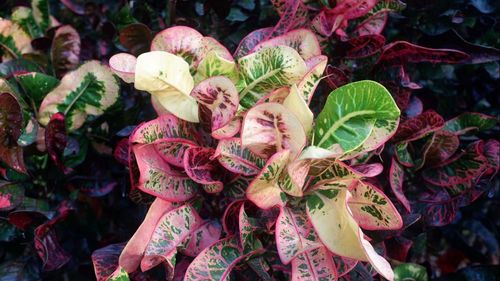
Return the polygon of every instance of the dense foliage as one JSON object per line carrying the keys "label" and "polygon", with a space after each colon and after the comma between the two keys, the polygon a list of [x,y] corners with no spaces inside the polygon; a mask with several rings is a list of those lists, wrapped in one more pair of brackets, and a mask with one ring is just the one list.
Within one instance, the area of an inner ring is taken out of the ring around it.
{"label": "dense foliage", "polygon": [[499,72],[498,5],[492,1],[437,1],[427,2],[383,0],[304,1],[296,0],[248,1],[100,1],[8,0],[0,5],[0,280],[296,280],[495,280],[500,276],[498,234],[500,221],[495,215],[499,193],[500,148],[498,138],[498,86]]}

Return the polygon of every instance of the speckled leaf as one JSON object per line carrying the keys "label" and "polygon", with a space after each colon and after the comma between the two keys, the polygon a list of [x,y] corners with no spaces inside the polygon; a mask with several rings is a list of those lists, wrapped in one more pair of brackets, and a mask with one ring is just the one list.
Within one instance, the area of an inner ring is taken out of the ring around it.
{"label": "speckled leaf", "polygon": [[410,141],[416,140],[422,138],[428,134],[443,128],[444,124],[444,120],[439,114],[432,110],[428,110],[417,116],[413,118],[408,119],[401,123],[393,139],[391,139],[395,142]]}
{"label": "speckled leaf", "polygon": [[0,211],[4,212],[9,211],[15,208],[22,203],[24,196],[24,187],[18,184],[5,182],[1,182],[0,185]]}
{"label": "speckled leaf", "polygon": [[393,280],[393,272],[389,264],[382,256],[378,255],[370,244],[364,237],[363,233],[352,216],[347,204],[350,195],[346,186],[324,186],[320,185],[315,187],[313,192],[308,198],[306,206],[308,215],[320,239],[327,248],[334,253],[346,257],[369,262],[385,279]]}
{"label": "speckled leaf", "polygon": [[182,248],[178,250],[183,254],[191,257],[195,257],[200,254],[203,250],[214,243],[219,240],[221,235],[222,229],[221,225],[216,221],[210,220],[206,220],[183,241]]}
{"label": "speckled leaf", "polygon": [[386,24],[388,17],[388,10],[381,10],[366,18],[363,22],[358,25],[352,33],[355,36],[371,35],[376,34],[381,34]]}
{"label": "speckled leaf", "polygon": [[298,82],[305,74],[307,70],[304,60],[300,56],[293,48],[285,46],[276,46],[262,49],[239,59],[238,62],[240,73],[240,79],[238,82],[237,87],[240,93],[240,101],[241,105],[248,108],[254,105],[263,95],[272,90],[284,86],[288,86]]}
{"label": "speckled leaf", "polygon": [[240,138],[232,138],[228,139],[220,140],[214,155],[211,157],[216,157],[220,164],[230,171],[234,173],[241,174],[247,176],[255,175],[260,172],[265,163],[263,159],[253,153],[248,149],[242,147],[241,140]]}
{"label": "speckled leaf", "polygon": [[178,202],[185,201],[193,197],[198,192],[198,184],[192,180],[185,174],[170,168],[157,152],[154,146],[150,144],[145,144],[141,145],[135,145],[133,149],[137,162],[138,168],[140,171],[140,176],[138,184],[138,188],[142,191],[169,201]]}
{"label": "speckled leaf", "polygon": [[300,254],[294,259],[292,261],[292,272],[291,281],[303,281],[338,280],[338,275],[337,270],[333,259],[333,255],[326,247],[320,247]]}
{"label": "speckled leaf", "polygon": [[13,22],[9,20],[0,18],[0,54],[3,58],[5,62],[10,59],[14,59],[20,57],[24,54],[32,52],[31,43],[31,38],[18,24]]}
{"label": "speckled leaf", "polygon": [[25,166],[22,147],[17,145],[17,141],[21,135],[23,117],[21,107],[14,95],[6,92],[0,94],[0,144],[0,161],[4,162],[11,168],[22,173],[28,173]]}
{"label": "speckled leaf", "polygon": [[236,264],[254,253],[243,254],[238,244],[238,238],[235,236],[231,236],[220,240],[204,250],[197,256],[189,266],[186,272],[184,279],[186,281],[200,281],[204,280],[219,281],[230,281],[230,273]]}
{"label": "speckled leaf", "polygon": [[256,237],[254,233],[256,229],[255,223],[252,220],[245,212],[245,204],[243,203],[240,207],[238,217],[238,225],[240,244],[241,245],[243,254],[250,253],[263,248],[262,242]]}
{"label": "speckled leaf", "polygon": [[121,253],[119,257],[119,266],[123,268],[127,272],[131,273],[137,270],[144,254],[147,244],[151,237],[161,217],[166,213],[174,209],[176,204],[157,198],[151,205],[143,221],[132,237],[130,239]]}
{"label": "speckled leaf", "polygon": [[498,119],[492,116],[487,115],[479,113],[474,113],[464,113],[450,120],[446,121],[443,130],[451,132],[458,135],[466,134],[475,132],[488,130],[494,127],[499,121]]}
{"label": "speckled leaf", "polygon": [[[52,40],[51,55],[52,63],[57,77],[61,77],[70,71],[76,68],[80,62],[80,46],[81,42],[80,37],[78,33],[74,28],[69,25],[63,25],[56,30],[53,41]],[[84,74],[80,73],[82,76],[78,78],[82,79]],[[102,72],[98,70],[97,72]]]}
{"label": "speckled leaf", "polygon": [[288,46],[293,48],[299,53],[302,58],[306,61],[316,56],[321,55],[321,49],[318,40],[316,36],[311,30],[307,29],[297,29],[292,31],[291,31],[284,34],[262,42],[255,46],[252,52],[254,52],[267,47],[280,46]]}
{"label": "speckled leaf", "polygon": [[273,28],[271,27],[266,27],[268,28],[264,28],[258,29],[250,33],[241,40],[235,52],[234,53],[234,57],[236,58],[240,58],[249,54],[252,49],[271,34]]}
{"label": "speckled leaf", "polygon": [[187,149],[197,146],[195,145],[197,144],[192,141],[180,138],[163,138],[158,140],[153,143],[155,148],[160,156],[169,164],[174,166],[184,168],[184,155]]}
{"label": "speckled leaf", "polygon": [[289,149],[292,157],[296,156],[304,147],[306,140],[306,136],[304,130],[300,124],[299,120],[283,106],[277,103],[265,103],[256,106],[249,110],[246,115],[243,123],[242,134],[242,145],[261,157],[266,158],[283,149]]}
{"label": "speckled leaf", "polygon": [[151,51],[163,51],[171,53],[183,58],[194,70],[202,57],[203,45],[202,39],[204,37],[196,30],[186,26],[175,26],[164,30],[157,34],[153,39],[151,45]]}
{"label": "speckled leaf", "polygon": [[459,147],[460,142],[458,137],[456,134],[443,130],[439,130],[434,133],[432,137],[428,148],[425,154],[425,163],[428,165],[438,165],[442,163],[448,159],[456,152]]}
{"label": "speckled leaf", "polygon": [[349,273],[358,263],[358,261],[353,259],[342,257],[337,255],[333,255],[335,265],[336,265],[338,276],[339,278]]}
{"label": "speckled leaf", "polygon": [[225,126],[217,130],[212,132],[211,134],[213,138],[221,140],[223,139],[230,138],[234,137],[236,134],[240,132],[241,127],[242,123],[242,117],[237,115]]}
{"label": "speckled leaf", "polygon": [[146,91],[156,98],[160,105],[179,118],[191,122],[198,122],[198,106],[194,98],[189,95],[194,86],[194,81],[189,69],[189,64],[182,58],[171,53],[163,51],[154,51],[145,53],[137,57],[135,73],[135,81],[134,85],[136,89]]}
{"label": "speckled leaf", "polygon": [[112,71],[124,81],[127,83],[133,83],[135,80],[135,71],[137,59],[136,57],[130,54],[126,53],[119,53],[112,56],[109,60],[109,64]]}
{"label": "speckled leaf", "polygon": [[73,71],[66,74],[62,79],[59,85],[48,94],[44,99],[39,110],[39,122],[43,125],[47,125],[52,115],[57,112],[61,112],[65,114],[67,129],[73,131],[81,127],[88,116],[100,116],[110,107],[115,103],[118,98],[119,86],[110,69],[97,61],[89,61]]}
{"label": "speckled leaf", "polygon": [[27,95],[38,105],[41,103],[45,96],[59,84],[59,80],[52,76],[47,75],[39,72],[32,72],[28,73],[24,73],[15,75],[16,79],[24,90]]}
{"label": "speckled leaf", "polygon": [[212,50],[206,54],[198,66],[196,73],[194,77],[196,83],[197,83],[207,78],[215,76],[225,76],[233,81],[237,81],[238,77],[237,69],[236,64],[232,58],[228,59],[221,56],[216,50]]}
{"label": "speckled leaf", "polygon": [[232,81],[226,77],[222,76],[215,76],[202,81],[192,90],[191,95],[196,99],[199,104],[199,116],[200,124],[210,132],[216,131],[228,125],[236,115],[239,103],[239,99],[237,90]]}
{"label": "speckled leaf", "polygon": [[145,144],[152,143],[160,139],[168,138],[171,139],[185,139],[189,141],[195,141],[194,132],[194,127],[189,123],[179,119],[171,114],[165,114],[157,118],[139,125],[130,136],[131,143]]}
{"label": "speckled leaf", "polygon": [[276,9],[280,15],[280,19],[271,32],[268,37],[273,38],[285,34],[292,29],[304,26],[308,26],[307,25],[309,21],[308,16],[308,9],[306,5],[300,0],[286,0],[281,7]]}
{"label": "speckled leaf", "polygon": [[[325,149],[331,149],[334,145],[339,144],[345,152],[349,152],[359,147],[367,140],[371,133],[377,120],[398,120],[400,112],[389,92],[380,84],[376,82],[366,80],[348,84],[333,91],[328,98],[324,108],[317,117],[314,132],[314,139],[313,144]],[[390,126],[390,122],[386,122],[387,126]]]}
{"label": "speckled leaf", "polygon": [[403,225],[402,218],[388,197],[379,189],[370,183],[359,180],[355,180],[353,184],[349,188],[352,197],[348,201],[348,205],[352,213],[353,218],[356,220],[360,227],[367,230],[393,230],[400,229]]}
{"label": "speckled leaf", "polygon": [[410,168],[415,166],[414,160],[413,160],[412,156],[408,150],[408,147],[409,143],[407,142],[402,142],[394,145],[394,150],[395,154],[394,154],[399,163],[404,166]]}
{"label": "speckled leaf", "polygon": [[308,105],[311,101],[317,87],[321,79],[323,73],[326,68],[328,60],[326,56],[321,55],[312,58],[306,61],[306,64],[308,68],[308,72],[304,75],[298,83],[297,88],[299,92]]}
{"label": "speckled leaf", "polygon": [[295,210],[284,206],[280,211],[280,213],[276,222],[276,234],[275,234],[278,253],[282,262],[286,264],[290,263],[296,256],[321,246],[318,240],[311,224],[307,217],[306,213],[300,210]]}
{"label": "speckled leaf", "polygon": [[482,141],[478,141],[469,145],[464,153],[459,157],[448,163],[446,163],[442,166],[430,168],[423,171],[422,175],[425,181],[438,186],[450,186],[464,184],[473,181],[483,174],[486,168],[487,159],[482,153]]}
{"label": "speckled leaf", "polygon": [[246,191],[246,197],[260,208],[264,209],[268,209],[276,205],[284,205],[286,200],[286,196],[276,183],[285,169],[290,156],[290,150],[283,150],[271,156],[262,170],[250,184]]}
{"label": "speckled leaf", "polygon": [[118,266],[118,257],[124,246],[122,242],[121,244],[112,244],[94,251],[92,254],[92,260],[94,267],[96,277],[97,281],[107,281],[108,277],[114,273]]}
{"label": "speckled leaf", "polygon": [[194,181],[203,185],[204,190],[209,193],[216,193],[222,191],[223,187],[222,176],[222,167],[217,160],[212,158],[215,152],[212,148],[198,147],[193,147],[186,150],[184,154],[184,165],[186,174]]}
{"label": "speckled leaf", "polygon": [[390,186],[392,190],[396,197],[399,201],[410,214],[411,212],[411,207],[410,203],[406,197],[404,193],[403,187],[404,181],[404,170],[402,166],[397,162],[395,158],[392,158],[391,166],[389,173],[389,178]]}
{"label": "speckled leaf", "polygon": [[176,247],[191,233],[199,227],[202,222],[201,218],[196,211],[191,205],[187,204],[166,213],[159,220],[145,250],[144,256],[141,262],[141,271],[147,271],[160,263],[164,260],[168,259],[171,252],[176,251]]}

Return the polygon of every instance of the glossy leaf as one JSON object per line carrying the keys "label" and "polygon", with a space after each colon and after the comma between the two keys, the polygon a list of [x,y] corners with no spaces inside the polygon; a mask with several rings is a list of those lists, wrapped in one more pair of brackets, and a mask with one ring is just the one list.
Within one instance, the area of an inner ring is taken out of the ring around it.
{"label": "glossy leaf", "polygon": [[137,160],[138,168],[140,172],[140,176],[138,184],[139,189],[147,193],[169,201],[178,202],[185,201],[193,197],[198,192],[198,185],[190,178],[187,175],[172,169],[161,157],[157,152],[154,146],[150,144],[143,145],[137,145],[133,147],[133,151]]}
{"label": "glossy leaf", "polygon": [[[280,213],[276,222],[276,242],[278,253],[282,262],[287,264],[294,260],[297,256],[316,248],[321,247],[321,245],[317,239],[315,232],[305,213],[305,212],[286,207],[283,207],[280,211]],[[307,258],[307,255],[302,258]]]}
{"label": "glossy leaf", "polygon": [[397,162],[395,158],[392,158],[391,166],[389,173],[389,178],[390,186],[392,190],[396,197],[399,201],[410,214],[411,212],[411,207],[410,203],[406,197],[404,193],[403,187],[404,183],[404,170],[402,166]]}
{"label": "glossy leaf", "polygon": [[156,150],[160,156],[164,160],[169,164],[178,167],[184,167],[184,155],[187,149],[188,149],[197,145],[192,141],[180,138],[161,138],[153,143]]}
{"label": "glossy leaf", "polygon": [[338,280],[338,274],[333,258],[333,254],[329,250],[324,247],[313,249],[300,254],[296,258],[292,260],[292,275],[291,280],[296,281],[305,281],[328,280]]}
{"label": "glossy leaf", "polygon": [[236,115],[239,103],[238,91],[231,80],[223,76],[215,76],[202,81],[192,90],[191,95],[199,102],[199,118],[201,125],[208,129],[209,132],[216,131],[228,125]]}
{"label": "glossy leaf", "polygon": [[288,148],[292,157],[296,156],[302,149],[305,145],[306,137],[304,130],[300,124],[300,121],[282,105],[275,103],[265,103],[253,107],[248,111],[244,119],[241,137],[243,147],[247,148],[260,157],[267,158],[277,152]]}
{"label": "glossy leaf", "polygon": [[191,122],[198,122],[198,106],[194,98],[189,95],[194,86],[194,80],[190,73],[188,63],[180,57],[170,53],[162,51],[153,51],[147,53],[141,54],[137,59],[135,74],[135,89],[146,91],[150,92],[164,108],[179,118]]}
{"label": "glossy leaf", "polygon": [[430,141],[429,147],[425,155],[425,160],[426,164],[434,165],[438,165],[442,163],[451,157],[457,150],[459,146],[460,142],[458,136],[454,134],[444,130],[439,130],[434,133]]}
{"label": "glossy leaf", "polygon": [[324,72],[327,65],[328,57],[321,55],[312,58],[306,61],[306,64],[308,68],[308,71],[300,81],[298,82],[297,87],[299,93],[303,97],[308,105],[311,101],[315,91],[322,77],[323,72]]}
{"label": "glossy leaf", "polygon": [[225,139],[220,141],[214,154],[212,157],[216,157],[220,164],[230,171],[234,173],[241,174],[247,176],[255,175],[258,174],[265,163],[263,159],[253,153],[248,149],[242,147],[241,138],[231,138],[229,139]]}
{"label": "glossy leaf", "polygon": [[393,139],[394,142],[411,141],[416,140],[422,138],[428,134],[443,128],[444,124],[444,120],[439,114],[432,110],[429,110],[413,118],[408,119],[401,123]]}
{"label": "glossy leaf", "polygon": [[58,112],[52,116],[46,128],[45,133],[45,144],[49,155],[52,160],[57,167],[64,173],[68,173],[72,171],[72,168],[65,167],[64,160],[64,151],[66,147],[68,142],[68,138],[65,125],[65,117],[62,113]]}
{"label": "glossy leaf", "polygon": [[176,247],[193,231],[201,224],[202,220],[194,208],[188,204],[187,204],[166,213],[160,218],[144,252],[144,256],[141,262],[141,271],[147,271],[160,263],[164,260],[167,260],[172,251],[176,251]]}
{"label": "glossy leaf", "polygon": [[294,48],[300,55],[304,61],[306,61],[316,56],[321,55],[321,49],[318,40],[313,32],[307,29],[297,29],[286,33],[280,36],[274,37],[268,40],[262,42],[255,46],[252,52],[260,50],[267,47],[282,46],[286,46]]}
{"label": "glossy leaf", "polygon": [[277,184],[279,179],[285,168],[290,156],[290,150],[283,150],[271,156],[262,170],[250,184],[246,191],[247,198],[260,208],[263,209],[268,209],[276,205],[283,206],[286,200],[286,196]]}
{"label": "glossy leaf", "polygon": [[426,268],[420,265],[416,264],[408,263],[403,263],[405,264],[401,264],[394,268],[394,280],[397,281],[409,280],[420,281],[427,281],[428,279],[427,272]]}
{"label": "glossy leaf", "polygon": [[262,41],[266,38],[268,38],[271,33],[273,28],[269,27],[265,28],[263,28],[255,30],[250,33],[241,40],[235,52],[234,53],[234,57],[238,59],[250,53],[254,48],[256,46]]}
{"label": "glossy leaf", "polygon": [[120,32],[119,39],[120,43],[134,55],[137,56],[143,53],[148,51],[152,40],[152,36],[151,31],[146,25],[139,23],[133,23],[124,27]]}
{"label": "glossy leaf", "polygon": [[31,6],[33,11],[33,16],[36,22],[40,27],[42,31],[46,31],[50,26],[50,16],[49,1],[47,0],[34,0],[31,2]]}
{"label": "glossy leaf", "polygon": [[495,117],[479,113],[467,112],[447,121],[444,126],[443,130],[451,132],[458,135],[467,134],[479,131],[483,131],[491,129],[497,124],[498,124],[499,120]]}
{"label": "glossy leaf", "polygon": [[28,53],[32,51],[31,44],[31,38],[18,24],[6,19],[0,19],[0,54],[4,58],[8,59],[12,59],[20,57],[24,54]]}
{"label": "glossy leaf", "polygon": [[110,69],[123,80],[127,83],[133,83],[135,80],[135,71],[137,59],[136,57],[130,54],[124,53],[114,54],[109,60]]}
{"label": "glossy leaf", "polygon": [[45,96],[51,91],[59,84],[59,80],[51,76],[38,72],[30,72],[16,75],[17,80],[26,93],[37,105],[41,103]]}
{"label": "glossy leaf", "polygon": [[145,144],[152,143],[161,139],[171,139],[178,138],[185,139],[189,141],[194,141],[194,128],[191,124],[179,119],[173,115],[169,114],[165,114],[157,118],[139,125],[130,136],[131,143]]}
{"label": "glossy leaf", "polygon": [[[69,71],[76,69],[80,62],[81,41],[78,32],[74,28],[69,25],[63,25],[56,30],[52,43],[51,52],[52,63],[57,77],[61,77]],[[80,77],[80,79],[84,76]],[[46,0],[39,0],[44,1]]]}
{"label": "glossy leaf", "polygon": [[203,36],[197,31],[189,27],[183,26],[176,26],[174,27],[168,28],[157,34],[153,39],[151,43],[151,51],[164,51],[173,54],[182,58],[195,69],[197,65],[202,58],[203,44]]}
{"label": "glossy leaf", "polygon": [[191,233],[183,242],[183,247],[179,250],[183,254],[192,257],[196,257],[206,248],[218,241],[220,238],[222,230],[221,225],[216,221],[211,220],[207,220],[202,223],[200,227]]}
{"label": "glossy leaf", "polygon": [[262,49],[239,59],[238,62],[240,73],[240,79],[237,85],[240,95],[240,103],[245,107],[250,107],[256,103],[262,96],[271,90],[284,86],[288,86],[298,82],[303,77],[307,70],[304,60],[300,56],[293,48],[285,46],[276,46]]}
{"label": "glossy leaf", "polygon": [[4,93],[0,93],[0,143],[2,144],[0,147],[0,160],[6,163],[10,167],[15,170],[22,173],[27,173],[27,171],[24,162],[23,149],[17,145],[17,141],[21,135],[22,121],[22,110],[20,105],[14,95],[6,92]]}
{"label": "glossy leaf", "polygon": [[5,211],[9,211],[15,208],[22,203],[24,196],[24,190],[23,186],[18,184],[5,182],[1,182],[0,185],[0,211],[4,212]]}
{"label": "glossy leaf", "polygon": [[57,112],[61,112],[65,115],[67,128],[70,132],[80,128],[84,123],[88,116],[100,116],[110,107],[115,103],[118,98],[119,87],[116,80],[109,68],[96,61],[89,61],[78,68],[78,69],[68,73],[63,77],[59,85],[48,94],[44,99],[39,110],[39,122],[43,125],[47,125],[51,116]]}
{"label": "glossy leaf", "polygon": [[336,144],[340,145],[345,152],[349,152],[357,148],[363,144],[370,135],[377,120],[384,120],[383,127],[386,127],[385,132],[391,132],[396,129],[389,121],[394,121],[398,120],[400,112],[388,91],[381,85],[375,82],[366,80],[352,83],[339,88],[335,90],[330,94],[322,111],[317,117],[314,132],[313,144],[324,149],[331,149]]}
{"label": "glossy leaf", "polygon": [[212,50],[206,54],[198,66],[196,73],[194,77],[196,83],[205,79],[216,76],[225,76],[233,81],[237,81],[238,77],[237,69],[236,64],[232,58],[229,60],[223,57],[214,50]]}
{"label": "glossy leaf", "polygon": [[209,193],[216,193],[222,191],[224,186],[222,180],[221,167],[218,161],[212,158],[214,150],[210,148],[198,147],[193,147],[188,149],[187,149],[184,155],[184,165],[186,173],[193,181],[203,185],[204,190]]}
{"label": "glossy leaf", "polygon": [[304,130],[307,135],[311,130],[313,125],[313,121],[314,117],[313,114],[302,95],[299,93],[299,89],[294,85],[291,86],[290,92],[283,102],[283,106],[291,112],[298,119]]}

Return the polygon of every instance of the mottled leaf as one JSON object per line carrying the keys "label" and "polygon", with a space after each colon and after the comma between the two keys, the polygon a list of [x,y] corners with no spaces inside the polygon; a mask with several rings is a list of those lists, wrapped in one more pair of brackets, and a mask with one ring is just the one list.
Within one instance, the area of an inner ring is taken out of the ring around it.
{"label": "mottled leaf", "polygon": [[118,258],[125,244],[121,243],[122,244],[112,244],[94,251],[92,254],[92,260],[97,281],[107,281],[109,276],[113,274],[118,267]]}
{"label": "mottled leaf", "polygon": [[51,76],[42,73],[36,72],[32,72],[28,73],[24,73],[16,75],[16,79],[24,90],[27,95],[35,102],[35,104],[39,105],[47,94],[51,91],[59,84],[59,80]]}
{"label": "mottled leaf", "polygon": [[68,142],[68,138],[65,125],[65,118],[62,113],[58,112],[52,116],[49,122],[46,127],[45,132],[45,144],[47,152],[54,163],[63,173],[68,173],[72,171],[72,169],[65,166],[64,161],[64,151]]}
{"label": "mottled leaf", "polygon": [[242,147],[241,138],[231,138],[229,139],[225,139],[220,141],[214,154],[212,157],[216,157],[220,164],[230,171],[234,173],[241,174],[247,176],[255,175],[258,174],[265,163],[263,159],[253,153],[248,149]]}
{"label": "mottled leaf", "polygon": [[479,113],[467,112],[447,121],[444,126],[443,130],[451,132],[458,135],[467,134],[473,133],[479,131],[483,131],[491,129],[497,124],[498,124],[499,120],[495,117]]}
{"label": "mottled leaf", "polygon": [[199,147],[193,147],[186,150],[184,156],[184,165],[186,174],[194,181],[203,185],[204,190],[209,193],[216,193],[222,191],[224,186],[223,181],[223,169],[217,160],[212,157],[215,151],[211,148]]}
{"label": "mottled leaf", "polygon": [[220,238],[222,230],[221,225],[216,221],[210,220],[206,220],[183,241],[183,245],[180,251],[183,254],[191,257],[195,257],[201,253],[204,249],[218,241]]}
{"label": "mottled leaf", "polygon": [[338,276],[337,269],[334,263],[333,254],[325,247],[322,247],[313,249],[300,254],[292,261],[292,272],[291,281],[306,281],[329,280],[337,280]]}
{"label": "mottled leaf", "polygon": [[392,141],[396,142],[409,141],[413,141],[422,138],[428,134],[443,128],[444,124],[444,120],[439,114],[432,110],[428,110],[417,116],[413,118],[408,119],[401,123]]}
{"label": "mottled leaf", "polygon": [[255,46],[252,52],[260,50],[267,47],[280,46],[286,46],[294,48],[300,55],[304,61],[306,61],[316,56],[321,55],[321,49],[318,40],[316,36],[311,30],[307,29],[297,29],[286,33],[280,36],[274,37],[268,40],[262,42]]}
{"label": "mottled leaf", "polygon": [[203,55],[203,36],[196,30],[186,26],[176,26],[174,27],[168,28],[162,31],[155,36],[151,44],[151,51],[164,51],[173,54],[182,58],[195,70]]}
{"label": "mottled leaf", "polygon": [[234,57],[238,59],[250,53],[254,48],[257,45],[271,34],[273,28],[269,27],[265,28],[263,28],[253,31],[243,38],[240,42],[235,52],[234,53]]}
{"label": "mottled leaf", "polygon": [[321,55],[312,58],[306,61],[306,64],[308,68],[308,71],[297,84],[298,93],[303,97],[308,105],[311,101],[315,91],[322,77],[323,72],[324,72],[327,65],[328,57]]}
{"label": "mottled leaf", "polygon": [[410,214],[411,212],[411,207],[410,203],[406,197],[404,193],[403,187],[404,183],[404,170],[402,166],[397,162],[395,158],[392,158],[391,166],[389,173],[389,178],[390,186],[392,190],[396,197],[399,201]]}
{"label": "mottled leaf", "polygon": [[0,160],[16,171],[23,173],[27,173],[27,171],[24,162],[23,149],[17,145],[17,141],[21,135],[22,123],[23,119],[21,107],[14,95],[4,92],[6,93],[0,93],[0,143],[2,144],[0,147]]}
{"label": "mottled leaf", "polygon": [[388,10],[381,10],[371,15],[358,25],[357,25],[355,29],[352,33],[355,36],[372,35],[377,34],[381,34],[386,24],[388,17]]}
{"label": "mottled leaf", "polygon": [[157,118],[139,125],[130,136],[131,143],[146,144],[153,143],[158,140],[163,139],[173,139],[177,138],[181,139],[185,139],[189,141],[194,141],[194,129],[193,125],[182,120],[180,120],[172,114],[165,114]]}
{"label": "mottled leaf", "polygon": [[[57,77],[61,77],[68,72],[76,68],[80,62],[80,43],[81,45],[80,37],[78,33],[74,28],[69,25],[63,25],[57,29],[54,35],[54,38],[52,42],[51,53],[52,64],[54,68]],[[83,79],[83,72],[82,75],[79,79]]]}
{"label": "mottled leaf", "polygon": [[0,182],[0,211],[4,212],[5,211],[9,211],[17,207],[23,201],[24,195],[24,187],[19,184],[4,182]]}
{"label": "mottled leaf", "polygon": [[371,56],[375,54],[381,50],[385,43],[385,37],[380,35],[375,34],[373,35],[365,35],[349,39],[345,44],[349,47],[346,51],[345,57],[349,59],[356,59],[363,58]]}

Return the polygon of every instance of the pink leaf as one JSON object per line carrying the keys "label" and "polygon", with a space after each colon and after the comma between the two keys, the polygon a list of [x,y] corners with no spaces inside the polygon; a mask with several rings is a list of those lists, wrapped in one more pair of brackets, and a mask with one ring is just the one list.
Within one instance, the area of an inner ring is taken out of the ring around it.
{"label": "pink leaf", "polygon": [[217,221],[209,220],[204,221],[199,228],[194,231],[187,237],[183,243],[184,244],[180,251],[183,254],[191,257],[195,257],[200,254],[200,252],[220,239],[222,229],[220,224]]}
{"label": "pink leaf", "polygon": [[489,163],[489,167],[492,171],[487,174],[491,174],[491,177],[493,177],[497,174],[500,169],[500,142],[494,139],[492,139],[487,141],[484,145],[483,151],[485,156]]}
{"label": "pink leaf", "polygon": [[264,28],[258,29],[250,33],[241,40],[235,52],[234,51],[234,56],[235,58],[239,58],[244,56],[250,53],[252,49],[256,46],[262,41],[270,35],[273,29],[272,27],[266,27],[268,28]]}
{"label": "pink leaf", "polygon": [[37,251],[38,256],[42,259],[44,271],[51,271],[56,270],[60,268],[65,265],[69,261],[71,257],[59,244],[55,230],[49,225],[43,224],[35,229],[35,237],[34,241],[35,247]]}
{"label": "pink leaf", "polygon": [[410,141],[416,140],[421,138],[432,132],[436,131],[440,129],[444,126],[444,120],[439,114],[432,110],[429,110],[413,118],[403,121],[400,125],[395,135],[392,140],[395,142]]}
{"label": "pink leaf", "polygon": [[212,132],[212,137],[216,139],[223,140],[221,139],[231,138],[235,136],[240,131],[242,122],[242,117],[240,116],[236,116],[225,126],[217,130]]}
{"label": "pink leaf", "polygon": [[307,7],[303,4],[301,0],[286,0],[284,8],[280,14],[281,17],[279,21],[268,36],[267,39],[282,35],[291,30],[295,28],[307,25],[308,19],[308,12]]}
{"label": "pink leaf", "polygon": [[173,115],[169,114],[165,114],[157,118],[139,125],[130,136],[130,141],[135,144],[136,143],[144,144],[148,143],[152,143],[158,139],[167,138],[182,138],[195,141],[193,124],[179,119]]}
{"label": "pink leaf", "polygon": [[395,158],[392,158],[391,167],[389,173],[389,179],[391,188],[396,197],[409,213],[411,213],[411,207],[410,203],[406,197],[403,190],[404,176],[404,171],[402,166],[397,162]]}
{"label": "pink leaf", "polygon": [[349,77],[345,74],[345,72],[338,68],[331,65],[328,65],[326,69],[326,80],[328,84],[331,88],[333,90],[342,86],[350,82],[350,81]]}
{"label": "pink leaf", "polygon": [[113,155],[116,161],[123,165],[127,166],[129,162],[129,157],[128,153],[129,149],[129,139],[127,138],[122,138],[118,143],[115,148],[113,152]]}
{"label": "pink leaf", "polygon": [[137,61],[136,57],[130,54],[124,53],[120,53],[112,56],[109,61],[109,64],[112,71],[127,83],[133,83],[135,80],[135,71],[136,61]]}
{"label": "pink leaf", "polygon": [[107,281],[109,276],[114,273],[118,266],[118,258],[125,244],[121,243],[119,244],[112,244],[105,247],[97,250],[92,253],[92,260],[94,267],[96,277],[97,281]]}
{"label": "pink leaf", "polygon": [[241,140],[240,138],[232,138],[230,139],[225,139],[220,141],[214,154],[212,157],[214,158],[216,157],[220,164],[230,171],[234,173],[249,176],[258,174],[265,163],[264,160],[259,157],[247,149],[242,147]]}
{"label": "pink leaf", "polygon": [[292,261],[292,274],[291,281],[305,281],[328,280],[337,280],[338,276],[337,269],[334,263],[333,254],[325,247],[322,247],[313,249],[299,255],[294,259]]}
{"label": "pink leaf", "polygon": [[353,32],[353,36],[359,36],[368,35],[381,34],[387,22],[388,14],[388,10],[381,10],[370,16],[357,26]]}
{"label": "pink leaf", "polygon": [[197,145],[192,141],[180,138],[164,138],[158,140],[154,142],[154,146],[157,152],[164,161],[171,165],[178,167],[184,168],[184,155],[187,149],[188,149]]}
{"label": "pink leaf", "polygon": [[214,150],[210,148],[198,147],[193,147],[188,149],[187,149],[184,155],[184,164],[187,175],[194,181],[200,184],[202,184],[205,191],[211,193],[216,193],[222,191],[223,187],[222,177],[223,175],[223,169],[217,160],[213,159]]}
{"label": "pink leaf", "polygon": [[371,56],[375,54],[381,50],[385,43],[385,37],[380,35],[375,34],[373,35],[364,35],[350,39],[345,43],[349,46],[346,52],[345,57],[349,59],[354,59],[363,58]]}
{"label": "pink leaf", "polygon": [[203,52],[203,35],[194,29],[186,26],[175,26],[166,29],[158,33],[153,39],[151,43],[151,51],[165,51],[180,56],[196,69],[196,67],[202,58]]}
{"label": "pink leaf", "polygon": [[303,28],[290,31],[284,34],[259,43],[251,52],[257,51],[263,48],[282,45],[291,47],[295,49],[301,56],[305,61],[317,56],[321,56],[321,50],[318,39],[314,33],[308,29]]}

